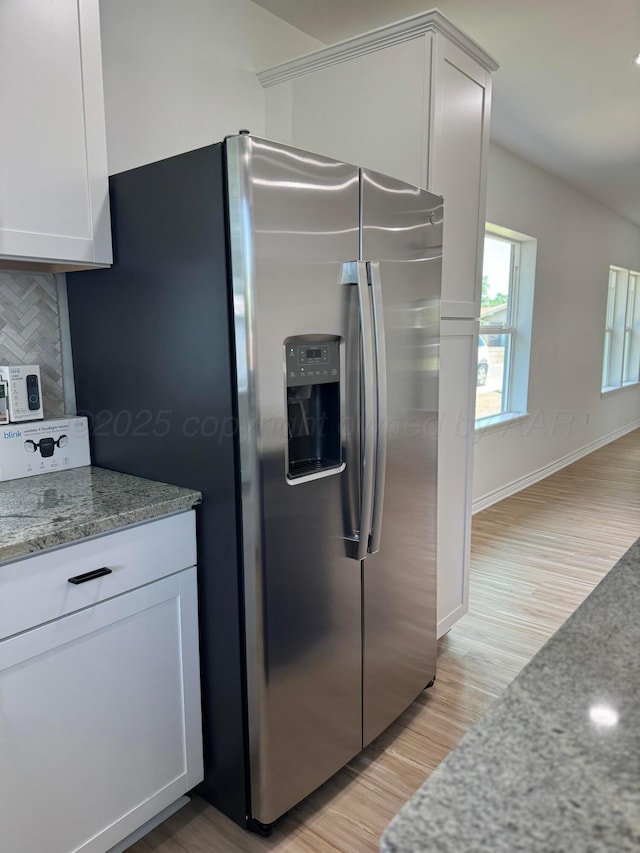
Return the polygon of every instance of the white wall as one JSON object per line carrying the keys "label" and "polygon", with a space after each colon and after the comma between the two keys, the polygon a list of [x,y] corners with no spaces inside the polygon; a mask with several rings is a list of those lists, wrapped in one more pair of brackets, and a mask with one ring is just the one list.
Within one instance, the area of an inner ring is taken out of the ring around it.
{"label": "white wall", "polygon": [[474,509],[480,508],[544,475],[635,424],[640,424],[640,391],[636,385],[601,398],[600,392],[605,313],[609,264],[640,270],[640,229],[583,194],[499,146],[492,143],[489,162],[487,220],[538,239],[529,394],[529,418],[506,427],[476,434],[474,473]]}
{"label": "white wall", "polygon": [[265,133],[265,93],[255,76],[257,71],[324,46],[248,0],[101,0],[100,7],[108,161],[110,174],[217,141],[243,127],[258,135]]}

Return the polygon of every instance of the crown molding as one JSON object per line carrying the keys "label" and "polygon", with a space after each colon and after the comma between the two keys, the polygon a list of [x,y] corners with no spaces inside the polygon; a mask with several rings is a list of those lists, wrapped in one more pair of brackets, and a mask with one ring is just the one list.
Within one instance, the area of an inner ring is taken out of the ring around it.
{"label": "crown molding", "polygon": [[311,73],[323,68],[373,52],[385,47],[404,42],[426,33],[440,33],[470,56],[489,72],[495,72],[499,67],[498,63],[473,40],[455,26],[437,8],[380,28],[260,72],[257,76],[260,83],[265,88],[293,78]]}

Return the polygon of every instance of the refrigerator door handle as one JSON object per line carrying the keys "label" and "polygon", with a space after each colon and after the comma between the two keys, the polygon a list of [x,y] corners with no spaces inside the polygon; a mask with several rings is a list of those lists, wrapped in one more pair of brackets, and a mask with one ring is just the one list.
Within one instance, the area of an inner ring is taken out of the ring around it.
{"label": "refrigerator door handle", "polygon": [[365,261],[357,261],[357,280],[362,351],[361,356],[362,409],[361,420],[361,457],[362,479],[359,533],[356,559],[363,560],[367,557],[373,507],[374,479],[375,475],[374,462],[377,442],[376,433],[376,391],[374,369],[373,337],[367,265]]}
{"label": "refrigerator door handle", "polygon": [[378,552],[380,547],[384,502],[386,468],[388,419],[387,410],[387,369],[381,272],[379,262],[375,261],[368,264],[372,289],[373,307],[374,350],[376,370],[377,404],[375,413],[376,423],[376,440],[375,483],[373,497],[371,532],[368,550],[371,554]]}

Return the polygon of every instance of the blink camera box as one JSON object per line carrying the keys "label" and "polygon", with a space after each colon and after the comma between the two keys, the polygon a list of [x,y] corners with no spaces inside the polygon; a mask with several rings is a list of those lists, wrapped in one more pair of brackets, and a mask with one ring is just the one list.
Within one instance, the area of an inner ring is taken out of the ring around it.
{"label": "blink camera box", "polygon": [[6,397],[8,404],[9,421],[18,422],[38,420],[44,417],[41,391],[40,370],[38,365],[20,365],[18,366],[0,366],[0,381],[6,384]]}
{"label": "blink camera box", "polygon": [[86,417],[71,417],[62,419],[41,421],[14,425],[10,424],[0,427],[0,481],[9,480],[89,465],[91,464],[88,433],[88,423]]}
{"label": "blink camera box", "polygon": [[8,403],[8,385],[6,381],[0,380],[0,425],[4,425],[9,422]]}

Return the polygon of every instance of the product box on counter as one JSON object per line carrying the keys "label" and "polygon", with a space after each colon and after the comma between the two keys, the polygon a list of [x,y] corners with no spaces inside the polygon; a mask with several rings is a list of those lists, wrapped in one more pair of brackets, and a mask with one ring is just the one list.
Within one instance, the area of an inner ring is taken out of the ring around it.
{"label": "product box on counter", "polygon": [[8,418],[10,422],[27,422],[44,418],[41,386],[40,369],[38,365],[17,365],[15,366],[0,366],[0,379],[4,384],[5,395],[8,406]]}
{"label": "product box on counter", "polygon": [[91,464],[89,445],[88,423],[86,417],[69,417],[61,419],[38,421],[5,425],[0,428],[0,481],[9,480],[89,465]]}

